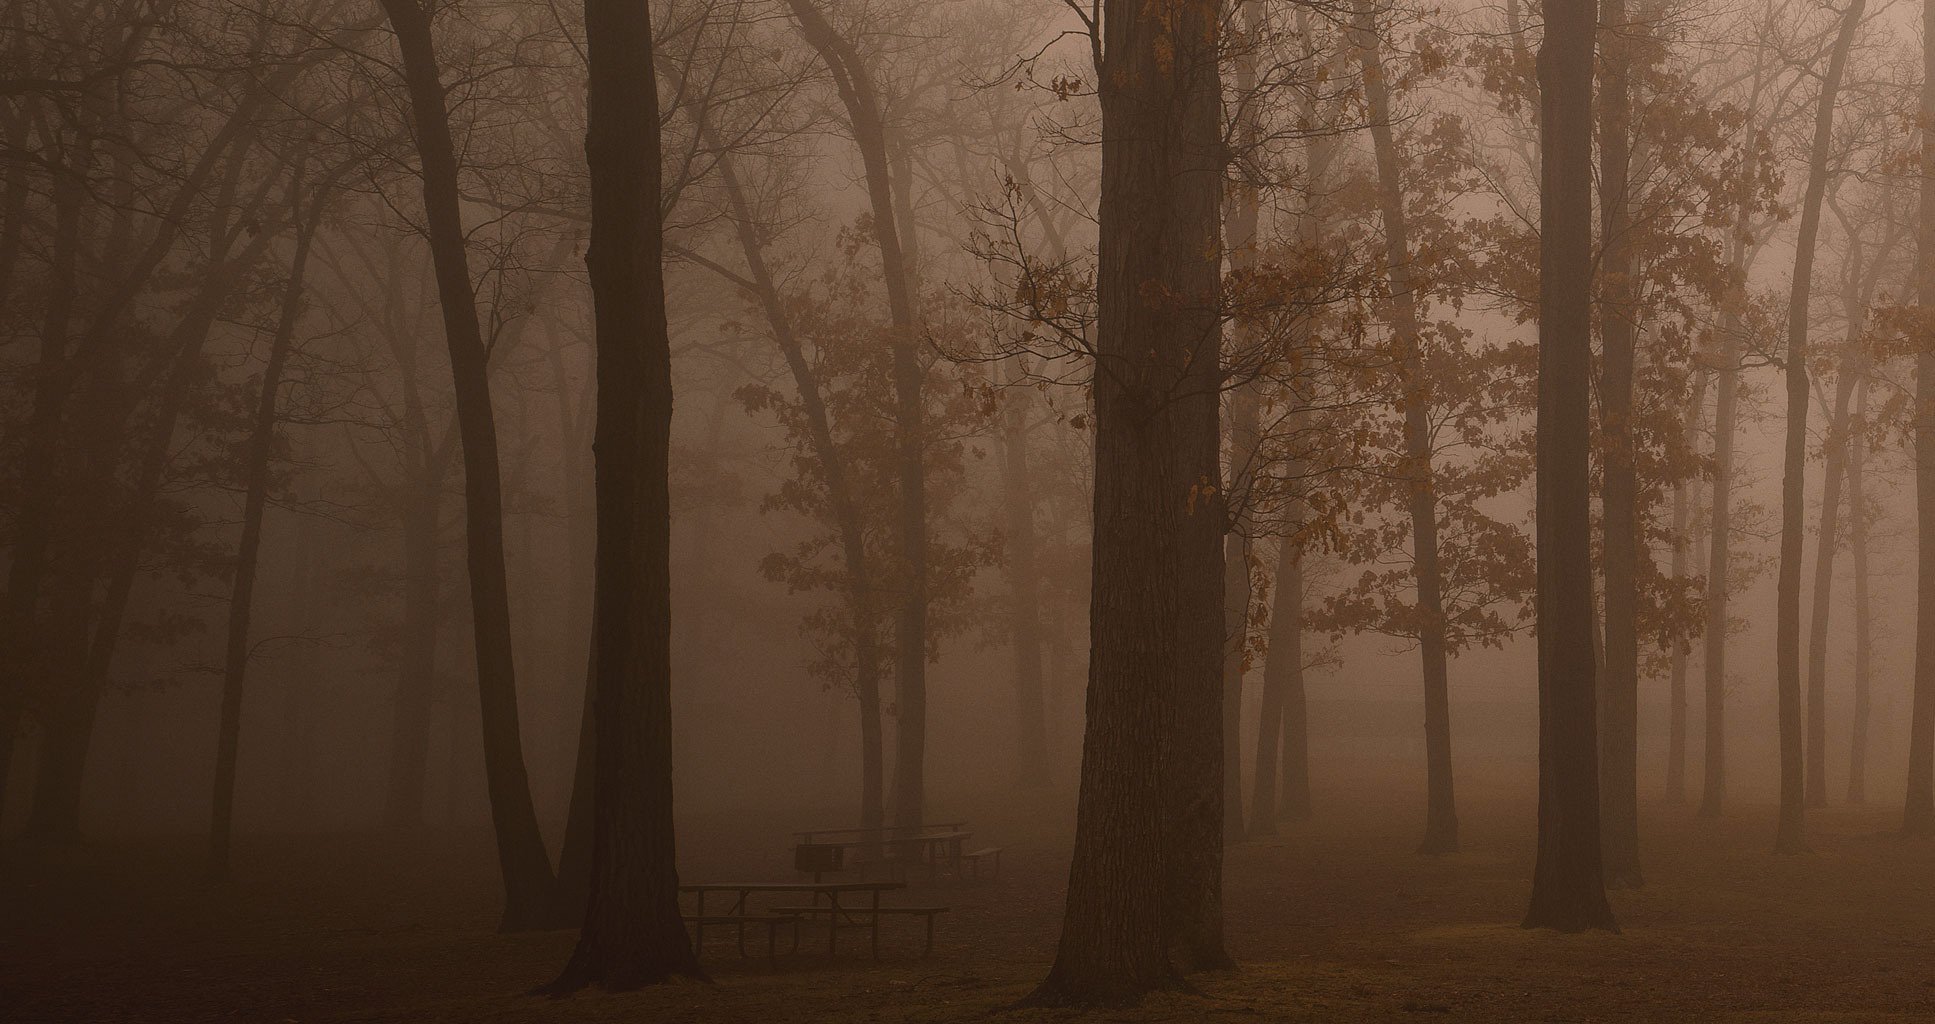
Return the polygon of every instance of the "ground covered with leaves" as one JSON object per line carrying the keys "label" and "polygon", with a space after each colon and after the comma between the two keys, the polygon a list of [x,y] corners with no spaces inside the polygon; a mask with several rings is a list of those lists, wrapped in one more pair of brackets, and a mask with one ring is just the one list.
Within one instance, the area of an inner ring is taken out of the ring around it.
{"label": "ground covered with leaves", "polygon": [[[1006,1011],[1045,971],[1058,930],[1068,842],[1043,813],[1034,824],[989,810],[978,835],[1007,846],[1003,875],[992,883],[916,882],[901,901],[946,903],[933,956],[918,960],[918,924],[896,921],[883,935],[883,962],[800,953],[772,968],[712,942],[705,955],[713,982],[552,1000],[526,994],[565,962],[572,933],[494,934],[496,889],[485,836],[255,836],[238,849],[239,879],[218,887],[202,879],[195,839],[99,840],[57,854],[9,845],[0,882],[0,1020],[39,1021],[679,1021],[1240,1021],[1777,1021],[1935,1020],[1935,844],[1895,838],[1893,807],[1835,808],[1810,815],[1812,853],[1792,858],[1772,855],[1772,807],[1744,804],[1720,822],[1697,821],[1688,808],[1646,807],[1646,888],[1614,894],[1623,933],[1567,936],[1518,929],[1531,873],[1532,817],[1526,794],[1465,796],[1463,852],[1434,859],[1415,855],[1411,802],[1366,792],[1324,801],[1315,820],[1231,848],[1227,866],[1228,938],[1240,970],[1191,978],[1192,990],[1158,996],[1132,1012]],[[687,879],[785,878],[785,827],[749,827],[743,814],[731,823],[688,821]]]}

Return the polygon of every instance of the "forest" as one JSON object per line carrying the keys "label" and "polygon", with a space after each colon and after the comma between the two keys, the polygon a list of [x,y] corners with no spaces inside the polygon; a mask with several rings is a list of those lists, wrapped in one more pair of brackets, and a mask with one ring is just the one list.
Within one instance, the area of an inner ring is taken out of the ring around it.
{"label": "forest", "polygon": [[623,0],[0,0],[0,1021],[383,1021],[1895,1021],[1935,1019],[1935,0],[627,0]]}

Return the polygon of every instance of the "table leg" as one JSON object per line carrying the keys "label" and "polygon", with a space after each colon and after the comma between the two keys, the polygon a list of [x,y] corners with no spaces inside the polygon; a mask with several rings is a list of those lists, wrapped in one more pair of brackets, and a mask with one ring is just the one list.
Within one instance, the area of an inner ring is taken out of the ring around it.
{"label": "table leg", "polygon": [[829,925],[829,944],[828,949],[830,957],[836,955],[837,949],[837,936],[840,920],[839,894],[835,892],[828,892],[830,910],[828,915]]}
{"label": "table leg", "polygon": [[871,934],[872,958],[877,961],[879,957],[879,947],[878,943],[880,920],[880,890],[874,890],[872,894],[871,913]]}
{"label": "table leg", "polygon": [[705,902],[706,894],[705,890],[701,889],[696,893],[697,901],[695,915],[698,920],[695,923],[695,934],[694,947],[695,957],[702,955],[704,947],[703,936],[704,932]]}

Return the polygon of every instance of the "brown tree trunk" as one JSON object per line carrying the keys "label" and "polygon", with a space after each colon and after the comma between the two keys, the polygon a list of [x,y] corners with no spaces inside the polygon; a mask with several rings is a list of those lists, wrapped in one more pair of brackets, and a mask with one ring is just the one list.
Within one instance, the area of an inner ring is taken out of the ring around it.
{"label": "brown tree trunk", "polygon": [[1592,647],[1591,485],[1588,464],[1590,443],[1592,202],[1592,86],[1596,7],[1594,0],[1548,0],[1538,62],[1540,88],[1541,238],[1536,493],[1538,672],[1540,719],[1538,845],[1531,897],[1524,925],[1570,931],[1616,927],[1604,890],[1599,812],[1596,704]]}
{"label": "brown tree trunk", "polygon": [[[1666,799],[1675,806],[1684,804],[1686,799],[1687,701],[1688,647],[1676,639],[1670,654],[1669,687],[1669,733],[1666,775]],[[1673,581],[1685,580],[1690,567],[1688,530],[1692,507],[1697,504],[1697,491],[1683,479],[1674,483],[1673,502],[1673,535],[1670,567]],[[1694,445],[1702,419],[1708,379],[1708,373],[1703,368],[1697,372],[1692,395],[1682,429],[1690,447]]]}
{"label": "brown tree trunk", "polygon": [[1062,934],[1053,968],[1028,1002],[1037,1005],[1121,1004],[1177,982],[1167,950],[1177,945],[1191,967],[1226,961],[1220,934],[1222,771],[1222,511],[1213,497],[1218,483],[1220,221],[1224,155],[1220,133],[1219,4],[1212,0],[1180,0],[1159,10],[1131,0],[1109,0],[1099,32],[1102,165],[1094,390],[1095,449],[1089,686],[1077,824]]}
{"label": "brown tree trunk", "polygon": [[1599,102],[1601,240],[1600,291],[1603,362],[1600,382],[1602,458],[1602,543],[1605,590],[1604,666],[1601,688],[1604,717],[1600,739],[1603,869],[1608,887],[1635,888],[1643,881],[1638,849],[1637,792],[1638,672],[1637,582],[1641,555],[1632,394],[1636,336],[1640,312],[1635,303],[1628,168],[1630,149],[1632,34],[1624,0],[1601,0],[1600,23],[1602,81]]}
{"label": "brown tree trunk", "polygon": [[487,784],[506,901],[501,928],[518,930],[542,925],[550,911],[554,878],[536,817],[521,746],[504,553],[501,481],[485,345],[473,294],[461,214],[459,171],[427,10],[416,0],[381,0],[396,35],[413,115],[426,219],[450,359],[465,472],[466,547]]}
{"label": "brown tree trunk", "polygon": [[587,260],[593,290],[597,364],[597,408],[594,446],[597,530],[594,612],[593,831],[589,901],[577,948],[551,990],[559,993],[591,986],[626,989],[701,974],[680,913],[673,814],[671,681],[670,452],[673,395],[671,357],[663,284],[659,121],[651,29],[647,6],[622,0],[587,0],[585,14],[589,73],[586,151],[591,177],[591,237]]}
{"label": "brown tree trunk", "polygon": [[1847,797],[1849,803],[1858,805],[1865,802],[1865,787],[1871,706],[1871,666],[1872,648],[1868,548],[1868,509],[1865,498],[1864,477],[1867,441],[1867,381],[1864,365],[1858,382],[1853,425],[1849,442],[1848,491],[1851,557],[1853,564],[1854,637],[1853,698],[1849,775]]}
{"label": "brown tree trunk", "polygon": [[[1915,657],[1908,770],[1902,831],[1908,836],[1935,836],[1935,353],[1925,336],[1916,360],[1914,432],[1917,557],[1917,603],[1915,637]],[[1916,301],[1926,317],[1935,311],[1935,131],[1922,131],[1922,161],[1917,223]],[[1920,124],[1935,125],[1935,0],[1923,0],[1923,78],[1919,104]]]}
{"label": "brown tree trunk", "polygon": [[1740,329],[1738,314],[1729,312],[1723,316],[1721,365],[1717,373],[1709,561],[1705,600],[1706,615],[1703,658],[1704,696],[1703,793],[1698,815],[1704,819],[1720,816],[1725,798],[1725,656],[1729,618],[1728,601],[1734,444],[1737,427],[1739,357],[1735,341]]}
{"label": "brown tree trunk", "polygon": [[1383,70],[1374,11],[1367,0],[1355,0],[1354,34],[1363,76],[1379,185],[1386,265],[1390,294],[1392,341],[1399,362],[1405,461],[1410,482],[1408,508],[1411,520],[1423,681],[1427,762],[1427,814],[1420,854],[1455,853],[1459,843],[1452,770],[1446,627],[1433,482],[1430,390],[1419,340],[1418,301],[1411,266],[1410,242],[1403,202],[1404,190],[1392,129],[1392,110]]}
{"label": "brown tree trunk", "polygon": [[1844,360],[1837,375],[1835,395],[1824,445],[1826,457],[1824,487],[1817,531],[1815,570],[1810,604],[1809,641],[1807,661],[1807,726],[1805,802],[1808,807],[1824,807],[1828,804],[1825,759],[1827,739],[1826,716],[1826,666],[1835,555],[1838,545],[1841,492],[1847,469],[1849,409],[1855,379],[1852,356]]}
{"label": "brown tree trunk", "polygon": [[911,265],[904,255],[889,161],[887,130],[871,73],[850,43],[838,35],[812,0],[788,0],[805,38],[821,58],[837,85],[862,162],[892,323],[898,494],[896,526],[900,560],[897,584],[902,590],[895,619],[896,695],[895,825],[914,829],[923,822],[928,598],[922,381],[923,377]]}
{"label": "brown tree trunk", "polygon": [[1028,446],[1027,389],[1021,386],[1025,376],[1017,366],[1004,396],[999,436],[1011,611],[1011,630],[1015,667],[1016,705],[1016,783],[1023,788],[1042,788],[1049,783],[1040,587],[1035,516],[1035,499]]}
{"label": "brown tree trunk", "polygon": [[1307,721],[1303,672],[1303,586],[1301,556],[1294,533],[1288,531],[1280,541],[1264,675],[1254,786],[1252,834],[1274,834],[1273,820],[1302,821],[1310,816]]}
{"label": "brown tree trunk", "polygon": [[1775,842],[1776,853],[1799,853],[1805,850],[1802,695],[1800,659],[1800,583],[1804,528],[1804,488],[1809,390],[1806,364],[1809,302],[1812,291],[1812,268],[1828,174],[1835,102],[1853,39],[1866,0],[1852,0],[1842,22],[1818,99],[1807,183],[1803,200],[1790,293],[1785,372],[1787,390],[1781,536],[1777,598],[1777,676],[1781,762],[1780,811]]}

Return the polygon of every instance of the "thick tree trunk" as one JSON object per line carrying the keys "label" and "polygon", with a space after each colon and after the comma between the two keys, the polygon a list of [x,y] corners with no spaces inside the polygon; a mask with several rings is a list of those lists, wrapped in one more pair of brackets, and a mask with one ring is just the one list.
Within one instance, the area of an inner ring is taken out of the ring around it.
{"label": "thick tree trunk", "polygon": [[1807,183],[1803,200],[1790,293],[1785,372],[1787,390],[1780,557],[1777,596],[1777,675],[1781,761],[1780,811],[1775,842],[1777,853],[1798,853],[1805,850],[1802,697],[1800,655],[1800,585],[1804,527],[1804,494],[1809,388],[1806,368],[1809,302],[1812,291],[1812,269],[1831,152],[1834,106],[1852,42],[1866,0],[1852,0],[1842,22],[1818,99]]}
{"label": "thick tree trunk", "polygon": [[396,34],[413,115],[427,225],[452,372],[465,475],[466,544],[487,785],[506,900],[502,927],[509,931],[539,926],[547,919],[553,897],[554,876],[539,828],[523,758],[511,642],[512,635],[504,554],[501,482],[486,352],[472,288],[462,220],[458,166],[427,10],[416,0],[381,0]]}
{"label": "thick tree trunk", "polygon": [[1224,156],[1221,133],[1216,0],[1181,0],[1159,11],[1131,0],[1109,0],[1101,28],[1102,170],[1098,275],[1099,307],[1094,375],[1095,465],[1088,712],[1075,840],[1063,928],[1054,966],[1028,1002],[1039,1005],[1126,1004],[1177,981],[1167,950],[1174,943],[1192,967],[1227,961],[1220,936],[1221,814],[1222,511],[1212,497],[1218,480],[1220,217]]}
{"label": "thick tree trunk", "polygon": [[250,651],[249,636],[253,597],[278,414],[278,393],[300,315],[304,278],[312,239],[318,228],[327,188],[314,199],[306,221],[299,226],[279,318],[262,378],[254,428],[248,447],[243,521],[230,597],[212,802],[208,871],[214,879],[229,877],[234,797],[244,686]]}
{"label": "thick tree trunk", "polygon": [[577,948],[551,990],[561,992],[592,986],[621,990],[701,974],[680,914],[673,814],[671,677],[670,458],[673,389],[663,278],[658,106],[648,9],[626,0],[587,0],[585,13],[589,71],[586,152],[591,175],[591,237],[587,260],[593,290],[597,361],[596,466],[597,546],[594,610],[593,832],[589,902]]}
{"label": "thick tree trunk", "polygon": [[1865,497],[1864,480],[1867,440],[1867,385],[1865,364],[1858,383],[1853,425],[1849,442],[1848,491],[1851,557],[1853,564],[1854,637],[1853,704],[1847,800],[1850,804],[1864,804],[1871,702],[1872,629],[1869,586],[1868,535],[1868,509]]}
{"label": "thick tree trunk", "polygon": [[1632,400],[1635,347],[1640,312],[1634,301],[1636,264],[1631,251],[1631,217],[1628,175],[1632,97],[1630,84],[1634,26],[1628,24],[1625,0],[1601,0],[1600,191],[1602,248],[1599,286],[1601,307],[1602,371],[1600,382],[1602,459],[1602,548],[1605,591],[1604,674],[1600,683],[1604,716],[1600,738],[1603,869],[1608,887],[1635,888],[1643,881],[1638,848],[1637,765],[1639,639],[1637,619],[1640,548],[1636,444]]}
{"label": "thick tree trunk", "polygon": [[1420,854],[1454,853],[1459,843],[1452,774],[1446,626],[1433,481],[1430,389],[1419,340],[1418,299],[1411,270],[1410,242],[1403,203],[1404,189],[1392,129],[1392,110],[1381,58],[1374,10],[1366,0],[1356,0],[1354,39],[1361,65],[1379,183],[1386,266],[1390,295],[1392,340],[1400,369],[1405,467],[1409,480],[1408,510],[1411,519],[1423,682],[1427,763],[1427,814]]}
{"label": "thick tree trunk", "polygon": [[1570,931],[1616,927],[1604,890],[1599,812],[1596,704],[1592,647],[1591,485],[1588,465],[1590,442],[1592,205],[1592,78],[1596,7],[1593,0],[1547,0],[1544,37],[1539,50],[1541,176],[1539,366],[1536,469],[1537,631],[1540,722],[1538,845],[1531,897],[1524,925]]}
{"label": "thick tree trunk", "polygon": [[[1917,597],[1914,674],[1908,768],[1902,832],[1913,837],[1935,835],[1935,354],[1925,337],[1916,359],[1914,430],[1917,556]],[[1923,130],[1917,228],[1916,301],[1925,317],[1935,310],[1935,132]],[[1935,125],[1935,0],[1923,0],[1923,80],[1918,108],[1922,125]]]}

